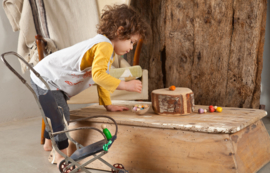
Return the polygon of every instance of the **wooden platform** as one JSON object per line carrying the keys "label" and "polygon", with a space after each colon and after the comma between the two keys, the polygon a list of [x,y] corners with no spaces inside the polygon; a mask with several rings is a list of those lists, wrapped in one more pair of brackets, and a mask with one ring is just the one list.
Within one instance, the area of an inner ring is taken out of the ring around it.
{"label": "wooden platform", "polygon": [[[163,116],[155,114],[150,110],[146,115],[136,115],[130,111],[120,112],[107,112],[103,106],[94,105],[80,110],[71,111],[71,119],[75,119],[95,115],[108,115],[115,119],[118,124],[119,128],[118,138],[104,158],[106,160],[111,163],[121,163],[132,173],[161,173],[170,172],[174,173],[185,172],[193,172],[218,173],[225,172],[252,173],[257,171],[263,166],[270,161],[270,138],[261,120],[266,114],[264,110],[230,108],[223,108],[223,113],[211,113],[201,114],[193,113],[188,115],[178,116]],[[78,131],[71,133],[72,137],[84,145],[94,142],[102,138],[98,133],[91,131]],[[98,119],[79,123],[71,123],[70,128],[85,126],[94,126],[100,128],[101,124],[110,122],[105,119]],[[107,166],[98,161],[96,161],[88,167],[105,170],[109,170]],[[131,108],[134,102],[117,102],[116,105],[126,105]],[[69,153],[73,151],[75,146],[70,144]],[[109,124],[109,130],[113,133],[115,128]],[[202,106],[195,106],[195,112],[199,108],[207,108]]]}

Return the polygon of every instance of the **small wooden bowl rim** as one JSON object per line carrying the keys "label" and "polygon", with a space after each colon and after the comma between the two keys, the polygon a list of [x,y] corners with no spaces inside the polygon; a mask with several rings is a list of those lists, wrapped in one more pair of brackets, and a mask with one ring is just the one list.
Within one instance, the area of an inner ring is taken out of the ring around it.
{"label": "small wooden bowl rim", "polygon": [[135,111],[133,110],[131,111],[139,115],[145,114],[149,109],[151,107],[146,107],[148,108],[144,108],[143,110]]}

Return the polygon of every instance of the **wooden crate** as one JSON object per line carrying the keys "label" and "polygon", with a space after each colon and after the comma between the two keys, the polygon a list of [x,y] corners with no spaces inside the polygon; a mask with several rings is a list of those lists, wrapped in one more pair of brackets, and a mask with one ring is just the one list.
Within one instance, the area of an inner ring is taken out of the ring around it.
{"label": "wooden crate", "polygon": [[[108,115],[115,119],[119,126],[118,138],[110,149],[108,154],[102,157],[110,163],[122,163],[130,173],[162,173],[169,172],[173,173],[186,172],[193,172],[218,173],[226,172],[230,173],[235,172],[242,173],[256,172],[263,166],[270,161],[270,139],[261,118],[265,116],[265,111],[252,109],[224,108],[222,113],[212,113],[200,114],[194,113],[182,116],[162,116],[154,114],[151,109],[147,114],[139,116],[129,111],[125,112],[106,112],[102,106],[95,105],[79,110],[71,111],[71,118],[74,119],[95,115]],[[89,144],[102,138],[101,135],[93,131],[78,131],[70,134],[74,139],[85,145]],[[75,123],[71,123],[70,128],[85,126],[94,126],[100,128],[101,124],[109,122],[104,119],[100,119]],[[98,161],[94,161],[89,167],[104,170],[109,170],[107,166]],[[114,128],[112,124],[107,126],[113,134]],[[74,145],[70,145],[69,152],[71,154],[75,147]],[[133,102],[125,102],[125,105],[132,106]],[[196,105],[195,110],[199,109]]]}

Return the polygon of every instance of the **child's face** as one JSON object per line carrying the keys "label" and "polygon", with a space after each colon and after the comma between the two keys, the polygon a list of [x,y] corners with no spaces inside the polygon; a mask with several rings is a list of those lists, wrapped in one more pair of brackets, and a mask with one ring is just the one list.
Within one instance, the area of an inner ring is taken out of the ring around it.
{"label": "child's face", "polygon": [[137,34],[132,36],[131,37],[131,38],[127,40],[115,40],[114,43],[114,50],[117,55],[123,55],[127,53],[131,50],[133,49],[133,45],[134,45],[138,42],[140,38],[139,34]]}

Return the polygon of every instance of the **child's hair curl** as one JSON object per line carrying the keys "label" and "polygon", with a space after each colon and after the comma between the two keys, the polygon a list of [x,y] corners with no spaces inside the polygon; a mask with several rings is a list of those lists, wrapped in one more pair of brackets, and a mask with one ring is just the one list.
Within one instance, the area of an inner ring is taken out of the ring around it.
{"label": "child's hair curl", "polygon": [[[149,27],[147,23],[143,20],[140,14],[130,7],[124,4],[121,5],[107,6],[103,10],[103,14],[101,15],[101,19],[100,24],[97,25],[97,32],[100,34],[105,35],[111,40],[115,40],[113,39],[117,38],[121,40],[128,39],[133,35],[139,34],[143,40],[148,38],[150,33],[149,32]],[[117,31],[120,26],[122,26],[122,30],[121,28],[117,33]]]}

